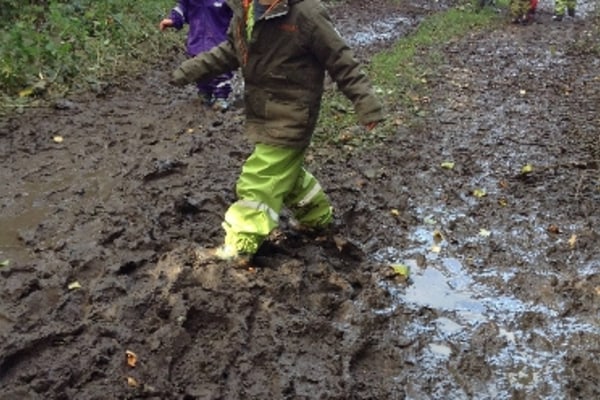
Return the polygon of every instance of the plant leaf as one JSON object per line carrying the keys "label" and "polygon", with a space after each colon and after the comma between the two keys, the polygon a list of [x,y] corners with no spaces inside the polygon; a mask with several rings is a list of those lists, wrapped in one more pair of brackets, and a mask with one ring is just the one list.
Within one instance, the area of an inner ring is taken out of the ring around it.
{"label": "plant leaf", "polygon": [[133,351],[127,350],[126,349],[126,354],[127,364],[131,367],[133,368],[136,367],[137,361],[138,360],[137,356]]}
{"label": "plant leaf", "polygon": [[452,170],[454,168],[455,164],[454,162],[449,161],[445,161],[440,164],[441,167],[445,169]]}
{"label": "plant leaf", "polygon": [[395,274],[401,276],[408,277],[410,274],[410,267],[404,264],[398,263],[394,264],[391,264],[390,266]]}
{"label": "plant leaf", "polygon": [[487,194],[485,189],[477,188],[478,189],[474,189],[472,193],[474,197],[480,198],[485,197]]}
{"label": "plant leaf", "polygon": [[529,173],[533,172],[533,166],[530,164],[525,164],[521,169],[521,173],[524,174],[529,174]]}

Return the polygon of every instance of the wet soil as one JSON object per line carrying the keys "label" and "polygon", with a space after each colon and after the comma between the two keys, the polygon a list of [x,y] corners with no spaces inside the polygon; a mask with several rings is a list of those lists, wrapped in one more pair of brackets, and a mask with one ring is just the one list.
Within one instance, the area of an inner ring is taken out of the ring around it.
{"label": "wet soil", "polygon": [[[137,77],[2,119],[1,126],[0,261],[11,260],[0,268],[0,398],[5,399],[583,399],[600,398],[600,136],[600,62],[591,12],[554,24],[549,6],[541,3],[536,22],[526,27],[509,24],[452,41],[439,51],[445,60],[442,68],[425,76],[430,95],[415,100],[419,112],[390,104],[390,122],[397,132],[366,149],[334,144],[312,146],[306,165],[320,180],[336,205],[336,237],[310,237],[294,231],[284,213],[281,228],[264,246],[252,269],[240,269],[224,264],[197,266],[188,254],[194,245],[215,246],[221,240],[220,218],[234,198],[233,188],[241,164],[252,149],[242,136],[243,115],[239,107],[223,115],[201,108],[192,87],[180,91],[165,84],[179,57]],[[331,12],[362,60],[394,40],[394,33],[407,34],[423,16],[449,4],[423,1],[428,6],[381,0],[340,2]],[[412,268],[409,281],[392,273],[395,263]],[[136,365],[129,366],[126,351],[135,353]]]}

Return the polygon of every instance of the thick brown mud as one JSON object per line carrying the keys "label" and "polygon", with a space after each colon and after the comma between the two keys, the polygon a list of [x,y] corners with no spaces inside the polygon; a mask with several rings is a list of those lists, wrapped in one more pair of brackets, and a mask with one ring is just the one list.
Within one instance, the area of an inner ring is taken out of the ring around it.
{"label": "thick brown mud", "polygon": [[[239,269],[225,264],[195,265],[189,251],[196,245],[219,245],[221,217],[234,197],[233,187],[241,164],[252,149],[242,136],[243,114],[239,107],[223,115],[201,108],[192,87],[181,90],[167,86],[169,72],[181,60],[173,60],[139,77],[5,118],[0,122],[0,263],[0,399],[591,399],[600,397],[600,111],[600,60],[591,2],[583,2],[579,18],[553,23],[549,6],[541,4],[535,24],[472,33],[443,47],[444,68],[425,77],[431,94],[415,101],[424,113],[410,128],[402,123],[414,111],[390,105],[390,121],[397,121],[397,133],[365,149],[333,144],[314,145],[306,165],[320,180],[336,205],[336,238],[310,237],[294,231],[284,213],[281,227],[264,246],[251,269]],[[421,6],[394,1],[347,1],[331,11],[362,60],[414,28],[424,16],[448,5],[438,1]],[[394,263],[412,268],[408,282],[391,274]],[[135,366],[128,365],[127,351],[135,353]]]}

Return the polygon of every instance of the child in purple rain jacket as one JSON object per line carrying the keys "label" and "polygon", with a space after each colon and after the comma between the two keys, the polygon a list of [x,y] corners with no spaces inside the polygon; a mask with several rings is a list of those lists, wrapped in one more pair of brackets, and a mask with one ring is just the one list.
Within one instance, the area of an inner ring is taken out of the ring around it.
{"label": "child in purple rain jacket", "polygon": [[[169,17],[162,20],[159,26],[161,32],[170,27],[180,30],[186,22],[190,26],[187,38],[187,52],[190,58],[208,50],[226,40],[228,27],[232,16],[232,11],[224,0],[178,0],[177,6],[171,10]],[[209,81],[197,82],[198,91],[205,104],[213,106],[214,110],[225,111],[229,108],[227,100],[231,92],[231,83],[232,73],[228,72]]]}

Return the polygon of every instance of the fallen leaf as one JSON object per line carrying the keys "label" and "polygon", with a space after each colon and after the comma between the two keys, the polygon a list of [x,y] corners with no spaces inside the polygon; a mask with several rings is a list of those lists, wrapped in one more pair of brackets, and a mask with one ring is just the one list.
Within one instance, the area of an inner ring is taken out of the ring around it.
{"label": "fallen leaf", "polygon": [[595,293],[598,295],[600,295],[600,286],[596,286],[598,287],[595,287]]}
{"label": "fallen leaf", "polygon": [[127,377],[127,383],[129,387],[138,387],[139,385],[139,384],[135,378],[131,377]]}
{"label": "fallen leaf", "polygon": [[435,230],[433,233],[433,239],[435,243],[439,243],[443,241],[444,239],[443,235],[439,230]]}
{"label": "fallen leaf", "polygon": [[73,290],[80,289],[82,287],[80,283],[77,281],[75,281],[68,284],[68,288],[69,290]]}
{"label": "fallen leaf", "polygon": [[519,91],[520,95],[525,95],[526,94],[526,90],[522,89]]}
{"label": "fallen leaf", "polygon": [[389,265],[392,269],[395,275],[406,277],[410,276],[410,267],[404,264],[398,263],[394,264]]}
{"label": "fallen leaf", "polygon": [[509,187],[508,181],[506,179],[502,179],[498,182],[498,186],[503,189],[505,189]]}
{"label": "fallen leaf", "polygon": [[126,350],[126,354],[127,364],[132,368],[136,366],[137,362],[137,355],[133,352],[129,350]]}
{"label": "fallen leaf", "polygon": [[440,253],[441,251],[441,246],[437,245],[433,245],[430,250],[432,251],[430,252],[436,253]]}
{"label": "fallen leaf", "polygon": [[188,134],[190,134],[194,132],[194,129],[192,128],[188,128],[187,131]]}
{"label": "fallen leaf", "polygon": [[57,135],[53,137],[53,141],[56,143],[62,143],[63,141],[64,140],[62,136]]}
{"label": "fallen leaf", "polygon": [[424,223],[430,225],[434,225],[436,224],[436,220],[431,217],[427,217],[424,219]]}
{"label": "fallen leaf", "polygon": [[524,174],[529,174],[529,173],[533,172],[533,166],[530,164],[525,164],[521,169],[521,173]]}
{"label": "fallen leaf", "polygon": [[508,201],[504,198],[500,198],[499,200],[498,198],[498,204],[502,207],[506,207],[508,205]]}
{"label": "fallen leaf", "polygon": [[558,226],[553,224],[550,224],[547,229],[549,233],[555,234],[559,234],[560,232],[560,230]]}
{"label": "fallen leaf", "polygon": [[492,233],[488,230],[482,228],[481,230],[480,228],[479,234],[480,236],[485,237],[489,237],[491,234]]}
{"label": "fallen leaf", "polygon": [[395,209],[392,209],[390,212],[391,214],[395,216],[399,216],[400,214],[399,210]]}
{"label": "fallen leaf", "polygon": [[27,97],[33,94],[34,89],[32,87],[19,91],[18,96],[22,98],[23,97]]}
{"label": "fallen leaf", "polygon": [[0,263],[0,267],[6,267],[10,264],[10,260],[8,259],[5,260],[1,262]]}
{"label": "fallen leaf", "polygon": [[445,161],[440,164],[441,167],[445,169],[449,169],[450,170],[454,168],[455,164],[454,162],[449,161]]}
{"label": "fallen leaf", "polygon": [[474,189],[472,193],[474,197],[480,198],[485,197],[487,194],[485,189],[481,189],[477,188],[479,189]]}
{"label": "fallen leaf", "polygon": [[569,244],[571,248],[574,248],[576,244],[577,239],[577,235],[573,234],[572,235],[568,241]]}

